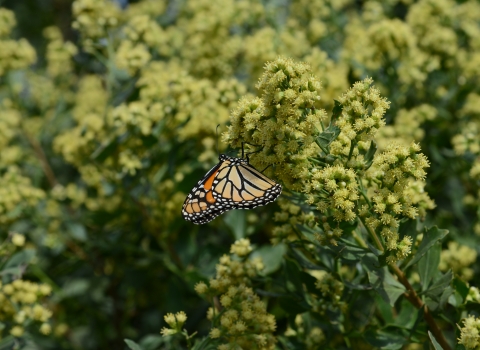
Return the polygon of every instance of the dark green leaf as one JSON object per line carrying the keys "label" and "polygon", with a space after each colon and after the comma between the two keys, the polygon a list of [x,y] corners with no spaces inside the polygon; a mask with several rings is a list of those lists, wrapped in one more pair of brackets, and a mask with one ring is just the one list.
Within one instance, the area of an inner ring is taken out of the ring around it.
{"label": "dark green leaf", "polygon": [[433,245],[438,241],[442,239],[448,234],[448,230],[441,230],[436,226],[426,229],[423,235],[423,239],[413,259],[408,263],[406,267],[411,266],[420,260]]}
{"label": "dark green leaf", "polygon": [[365,161],[365,170],[367,169],[371,166],[373,162],[373,158],[377,150],[377,145],[375,141],[373,140],[372,139],[371,144],[369,149],[367,152],[364,157]]}
{"label": "dark green leaf", "polygon": [[295,259],[300,266],[306,269],[315,270],[325,270],[325,268],[321,266],[315,264],[308,260],[308,259],[303,253],[296,249],[292,248],[289,252],[291,256]]}
{"label": "dark green leaf", "polygon": [[227,214],[223,216],[225,224],[231,229],[233,233],[236,240],[240,239],[245,237],[246,233],[246,210],[230,210]]}
{"label": "dark green leaf", "polygon": [[364,336],[366,341],[368,342],[376,348],[381,349],[388,349],[392,350],[401,349],[403,345],[408,343],[407,337],[401,334],[397,331],[391,331],[379,330],[375,331],[371,330],[367,330]]}
{"label": "dark green leaf", "polygon": [[343,106],[339,101],[335,100],[334,101],[334,107],[332,111],[332,116],[331,120],[333,121],[340,117],[343,110]]}
{"label": "dark green leaf", "polygon": [[291,292],[303,292],[303,284],[300,275],[301,270],[300,269],[296,262],[290,259],[284,259],[284,272],[286,288]]}
{"label": "dark green leaf", "polygon": [[319,295],[321,294],[319,289],[315,286],[317,279],[308,273],[302,271],[300,275],[300,277],[302,281],[306,287],[308,291],[309,292],[313,294]]}
{"label": "dark green leaf", "polygon": [[443,347],[438,343],[433,335],[429,330],[428,333],[428,334],[431,341],[435,349],[436,350],[443,350]]}
{"label": "dark green leaf", "polygon": [[150,134],[142,137],[141,138],[143,145],[147,147],[148,148],[150,148],[154,145],[158,143],[158,138]]}
{"label": "dark green leaf", "polygon": [[423,294],[424,294],[430,297],[434,300],[439,300],[439,297],[443,294],[445,289],[450,285],[453,279],[453,274],[451,270],[448,271],[448,272],[444,274],[431,285]]}
{"label": "dark green leaf", "polygon": [[115,152],[117,145],[117,140],[115,139],[101,145],[92,153],[90,157],[91,159],[99,162],[103,162],[105,160]]}
{"label": "dark green leaf", "polygon": [[380,295],[386,302],[393,306],[396,301],[405,291],[405,287],[401,283],[394,279],[386,267],[379,268],[377,258],[373,254],[369,253],[362,258],[362,262],[367,270],[369,281],[372,286]]}
{"label": "dark green leaf", "polygon": [[413,242],[415,242],[417,234],[417,220],[410,219],[404,221],[400,223],[399,230],[399,235],[400,239],[402,239],[406,236],[410,236],[412,238]]}
{"label": "dark green leaf", "polygon": [[298,314],[303,313],[310,310],[312,308],[311,307],[304,299],[292,297],[293,296],[289,296],[285,297],[282,297],[278,298],[279,304],[283,310],[284,310],[290,315],[294,315]]}
{"label": "dark green leaf", "polygon": [[418,272],[420,276],[420,279],[422,287],[422,291],[425,291],[428,287],[434,275],[438,270],[438,266],[440,259],[441,248],[440,244],[434,244],[418,262]]}
{"label": "dark green leaf", "polygon": [[267,275],[278,270],[281,265],[282,260],[285,253],[287,249],[283,243],[279,244],[274,246],[269,245],[263,246],[257,249],[256,248],[252,254],[252,257],[261,257],[264,265],[264,269],[262,270],[262,274]]}
{"label": "dark green leaf", "polygon": [[336,126],[332,125],[329,125],[323,132],[319,134],[315,140],[315,141],[325,154],[328,154],[328,148],[331,142],[333,142],[338,136],[340,132],[340,128]]}
{"label": "dark green leaf", "polygon": [[128,339],[124,339],[124,340],[128,347],[132,350],[143,350],[141,346],[133,341]]}
{"label": "dark green leaf", "polygon": [[453,285],[457,293],[459,293],[463,300],[464,301],[468,294],[470,289],[466,282],[463,281],[463,280],[456,278],[453,281]]}

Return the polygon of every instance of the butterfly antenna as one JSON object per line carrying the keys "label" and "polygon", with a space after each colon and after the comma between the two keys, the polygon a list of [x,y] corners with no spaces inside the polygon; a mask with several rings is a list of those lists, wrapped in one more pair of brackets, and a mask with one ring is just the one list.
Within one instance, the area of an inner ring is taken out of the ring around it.
{"label": "butterfly antenna", "polygon": [[217,154],[219,154],[219,149],[218,134],[218,129],[220,125],[219,123],[216,127],[216,146]]}
{"label": "butterfly antenna", "polygon": [[[244,156],[244,142],[242,142],[242,157],[241,157],[243,160]],[[248,158],[248,155],[247,156]]]}

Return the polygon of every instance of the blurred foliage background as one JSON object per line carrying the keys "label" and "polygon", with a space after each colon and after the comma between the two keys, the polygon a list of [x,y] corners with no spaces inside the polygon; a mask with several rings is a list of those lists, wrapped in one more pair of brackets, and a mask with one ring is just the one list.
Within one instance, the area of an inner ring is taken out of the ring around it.
{"label": "blurred foliage background", "polygon": [[[332,348],[429,348],[428,328],[406,318],[405,299],[397,300],[400,316],[376,295],[337,281],[348,279],[348,268],[333,267],[338,280],[311,274],[342,296],[342,307],[333,296],[318,295],[319,300],[336,306],[335,316],[303,306],[291,307],[288,299],[280,300],[278,286],[290,283],[308,284],[307,280],[293,281],[298,269],[310,270],[293,262],[291,241],[278,238],[282,208],[275,204],[249,211],[232,211],[204,226],[195,226],[181,218],[181,206],[189,190],[217,161],[215,125],[224,133],[239,99],[259,94],[255,86],[267,63],[281,55],[310,64],[310,73],[323,84],[314,107],[332,115],[334,103],[354,82],[370,77],[391,106],[385,113],[386,126],[380,128],[375,138],[380,151],[393,142],[406,146],[417,141],[430,163],[424,189],[433,201],[425,201],[424,218],[416,221],[417,227],[437,226],[450,232],[438,247],[439,270],[453,272],[452,297],[443,301],[441,326],[452,348],[458,341],[463,318],[478,314],[480,267],[476,262],[480,240],[480,5],[477,0],[314,0],[144,0],[140,1],[78,0],[45,0],[30,1],[0,0],[0,213],[1,263],[0,312],[0,348],[83,349],[126,349],[125,338],[133,340],[128,347],[185,349],[187,341],[177,335],[162,337],[159,330],[172,324],[163,315],[184,311],[188,317],[184,326],[188,334],[199,331],[194,339],[203,339],[213,328],[206,316],[212,301],[198,295],[201,283],[219,274],[219,259],[226,254],[245,256],[237,244],[252,248],[253,263],[260,272],[244,272],[276,320],[276,346],[269,337],[264,348],[301,349]],[[398,340],[389,327],[402,325],[416,329]],[[348,304],[351,312],[366,303],[372,308],[359,310],[356,323],[348,325]],[[220,151],[233,155],[239,152],[220,142]],[[414,271],[408,277],[418,282],[418,272]],[[469,349],[477,347],[474,334]],[[333,261],[342,252],[332,250]],[[255,301],[249,290],[241,292]],[[480,321],[470,328],[480,330]]]}

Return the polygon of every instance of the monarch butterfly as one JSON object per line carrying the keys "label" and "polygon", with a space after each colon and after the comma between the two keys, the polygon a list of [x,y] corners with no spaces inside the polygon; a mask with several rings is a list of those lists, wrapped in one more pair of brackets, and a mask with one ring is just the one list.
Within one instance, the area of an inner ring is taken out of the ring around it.
{"label": "monarch butterfly", "polygon": [[204,224],[211,221],[218,216],[228,210],[235,209],[251,209],[275,201],[281,193],[282,187],[264,175],[249,164],[248,159],[231,157],[220,153],[219,159],[219,163],[212,168],[198,183],[192,190],[187,197],[182,208],[182,214],[185,220],[193,222],[195,224]]}

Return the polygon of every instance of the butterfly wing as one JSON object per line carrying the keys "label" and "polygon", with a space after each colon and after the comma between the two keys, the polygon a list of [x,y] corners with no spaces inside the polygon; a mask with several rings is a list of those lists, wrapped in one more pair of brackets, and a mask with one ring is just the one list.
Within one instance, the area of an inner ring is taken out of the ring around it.
{"label": "butterfly wing", "polygon": [[193,222],[195,224],[205,224],[224,212],[232,208],[227,204],[217,201],[213,194],[212,187],[217,173],[230,164],[228,161],[220,161],[217,165],[212,168],[198,183],[192,190],[187,197],[182,208],[182,215],[185,220]]}
{"label": "butterfly wing", "polygon": [[217,201],[233,208],[244,209],[251,209],[261,205],[265,205],[276,200],[281,193],[281,186],[258,171],[252,166],[242,159],[235,158],[231,163],[218,171],[213,182],[213,196]]}

